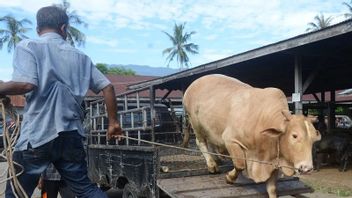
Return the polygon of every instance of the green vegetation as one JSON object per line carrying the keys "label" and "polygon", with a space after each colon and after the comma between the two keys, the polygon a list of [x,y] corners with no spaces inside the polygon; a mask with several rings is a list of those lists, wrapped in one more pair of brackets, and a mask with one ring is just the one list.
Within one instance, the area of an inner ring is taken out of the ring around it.
{"label": "green vegetation", "polygon": [[69,24],[70,24],[67,31],[67,41],[73,46],[75,46],[76,43],[79,46],[84,46],[86,38],[84,33],[80,31],[80,30],[73,26],[72,27],[73,24],[78,25],[82,25],[87,28],[88,24],[84,22],[81,18],[76,12],[75,10],[69,12],[70,4],[67,0],[62,0],[62,3],[60,4],[53,4],[65,10],[69,18]]}
{"label": "green vegetation", "polygon": [[191,38],[192,35],[196,33],[195,31],[189,32],[191,33],[185,32],[184,31],[185,27],[185,23],[177,25],[175,22],[173,35],[170,34],[166,32],[164,32],[172,42],[172,47],[171,47],[164,49],[162,53],[163,55],[168,54],[167,58],[166,59],[168,62],[167,67],[170,63],[175,57],[176,56],[179,67],[182,70],[184,66],[189,67],[189,58],[187,53],[196,54],[198,54],[198,45],[197,45],[193,43],[188,43],[188,42]]}
{"label": "green vegetation", "polygon": [[113,67],[108,67],[108,65],[104,63],[97,63],[96,65],[97,69],[98,69],[104,74],[111,74],[120,75],[131,76],[135,75],[135,71],[134,71],[130,69],[124,68],[123,66]]}
{"label": "green vegetation", "polygon": [[314,22],[312,22],[308,23],[308,27],[309,26],[306,30],[307,31],[315,31],[326,28],[326,27],[330,26],[333,18],[331,17],[327,17],[327,18],[322,14],[318,15],[317,14],[314,18]]}
{"label": "green vegetation", "polygon": [[343,2],[343,6],[344,5],[348,8],[349,12],[344,14],[344,15],[347,19],[351,19],[352,17],[352,0],[349,2],[351,3]]}
{"label": "green vegetation", "polygon": [[7,44],[7,49],[9,53],[15,48],[17,43],[19,43],[22,39],[29,38],[24,34],[31,30],[24,25],[28,24],[32,24],[30,20],[26,19],[18,20],[10,15],[6,15],[6,16],[0,18],[0,22],[5,24],[6,29],[0,29],[0,50],[6,42]]}
{"label": "green vegetation", "polygon": [[309,181],[304,180],[305,183],[316,191],[323,193],[333,194],[339,197],[347,197],[352,196],[352,189],[349,188],[341,185],[342,186],[332,186],[328,184],[324,183]]}

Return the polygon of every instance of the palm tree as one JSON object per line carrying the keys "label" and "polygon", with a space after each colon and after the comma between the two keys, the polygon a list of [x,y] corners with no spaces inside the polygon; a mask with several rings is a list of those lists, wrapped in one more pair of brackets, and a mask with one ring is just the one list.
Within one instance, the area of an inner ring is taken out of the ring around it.
{"label": "palm tree", "polygon": [[173,35],[170,34],[164,31],[163,32],[168,36],[171,41],[173,46],[168,48],[164,49],[162,53],[163,55],[168,54],[167,58],[165,59],[169,62],[168,63],[167,67],[176,55],[177,61],[180,68],[182,70],[184,65],[185,65],[187,69],[189,65],[189,58],[187,54],[188,52],[192,54],[198,54],[198,45],[197,45],[193,43],[188,43],[188,42],[191,38],[192,35],[196,33],[195,31],[189,32],[191,33],[184,32],[185,27],[185,23],[177,25],[175,22]]}
{"label": "palm tree", "polygon": [[0,29],[0,50],[6,42],[7,44],[7,49],[9,53],[15,48],[16,44],[20,42],[22,39],[29,38],[24,34],[27,32],[32,28],[28,28],[24,26],[27,24],[32,24],[30,20],[26,19],[19,20],[19,21],[10,15],[6,15],[6,16],[0,18],[0,22],[6,23],[5,24],[6,29]]}
{"label": "palm tree", "polygon": [[308,23],[308,27],[309,26],[306,30],[307,31],[315,31],[326,28],[326,27],[330,26],[333,18],[331,17],[325,18],[323,14],[319,14],[321,15],[316,15],[314,18],[315,22],[312,22]]}
{"label": "palm tree", "polygon": [[59,7],[66,11],[67,14],[69,18],[69,22],[70,24],[69,26],[67,32],[67,41],[73,46],[75,46],[76,43],[78,46],[82,46],[85,44],[85,40],[86,40],[85,34],[75,27],[71,25],[72,24],[82,25],[87,28],[88,24],[84,22],[81,18],[76,12],[75,10],[69,12],[70,4],[67,0],[62,0],[62,3],[60,4],[54,4],[54,5]]}
{"label": "palm tree", "polygon": [[351,19],[352,17],[352,0],[349,2],[351,3],[343,2],[343,5],[347,6],[349,10],[349,13],[345,13],[344,16],[349,19]]}

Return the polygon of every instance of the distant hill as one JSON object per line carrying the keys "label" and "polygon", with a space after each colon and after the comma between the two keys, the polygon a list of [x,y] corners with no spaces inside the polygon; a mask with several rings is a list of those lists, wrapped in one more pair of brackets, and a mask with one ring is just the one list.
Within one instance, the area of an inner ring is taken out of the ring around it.
{"label": "distant hill", "polygon": [[145,65],[130,65],[132,64],[126,65],[121,65],[113,64],[108,66],[113,67],[121,67],[121,66],[127,69],[130,69],[136,72],[137,75],[154,76],[164,76],[169,75],[175,73],[179,71],[178,69],[174,69],[165,67],[153,67]]}

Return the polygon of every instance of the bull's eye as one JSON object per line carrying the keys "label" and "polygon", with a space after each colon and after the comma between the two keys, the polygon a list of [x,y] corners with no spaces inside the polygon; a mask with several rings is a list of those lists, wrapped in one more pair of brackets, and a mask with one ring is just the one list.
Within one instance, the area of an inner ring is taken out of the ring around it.
{"label": "bull's eye", "polygon": [[291,136],[295,139],[297,139],[297,136],[298,135],[294,134]]}

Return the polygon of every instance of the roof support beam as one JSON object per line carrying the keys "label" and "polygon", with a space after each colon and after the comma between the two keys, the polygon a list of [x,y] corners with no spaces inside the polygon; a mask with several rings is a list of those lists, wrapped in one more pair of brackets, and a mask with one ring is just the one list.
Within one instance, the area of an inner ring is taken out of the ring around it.
{"label": "roof support beam", "polygon": [[321,102],[321,101],[315,92],[314,94],[313,92],[313,95],[315,99],[317,102]]}
{"label": "roof support beam", "polygon": [[162,101],[166,99],[172,91],[171,89],[169,90],[168,91],[165,95],[164,95],[162,99],[161,98]]}
{"label": "roof support beam", "polygon": [[302,84],[302,60],[301,56],[297,55],[295,56],[294,69],[294,86],[295,94],[299,97],[295,102],[295,114],[302,114],[303,112],[302,97],[303,93]]}

